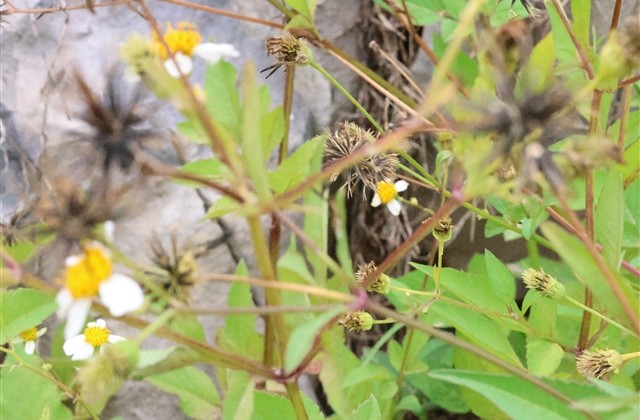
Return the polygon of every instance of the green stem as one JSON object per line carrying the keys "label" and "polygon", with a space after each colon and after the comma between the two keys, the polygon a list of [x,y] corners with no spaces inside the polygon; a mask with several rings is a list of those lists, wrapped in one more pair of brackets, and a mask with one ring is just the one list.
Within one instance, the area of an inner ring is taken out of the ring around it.
{"label": "green stem", "polygon": [[597,311],[572,298],[568,296],[565,296],[565,300],[569,302],[583,310],[591,314],[612,325],[628,333],[633,336],[636,336],[636,334],[630,330],[618,323],[603,315]]}
{"label": "green stem", "polygon": [[397,322],[393,319],[387,318],[385,319],[379,320],[375,320],[374,319],[373,324],[388,324]]}
{"label": "green stem", "polygon": [[164,312],[159,316],[151,323],[143,329],[133,341],[139,345],[147,338],[154,334],[158,329],[164,326],[176,315],[177,311],[173,309],[169,309]]}
{"label": "green stem", "polygon": [[350,101],[367,119],[379,133],[384,133],[383,129],[377,122],[364,108],[333,76],[317,63],[312,60],[309,64],[318,71],[324,76],[339,90],[343,93],[346,98],[350,100]]}
{"label": "green stem", "polygon": [[529,256],[531,267],[537,270],[541,269],[540,268],[540,260],[538,246],[536,241],[532,238],[527,240],[527,248]]}

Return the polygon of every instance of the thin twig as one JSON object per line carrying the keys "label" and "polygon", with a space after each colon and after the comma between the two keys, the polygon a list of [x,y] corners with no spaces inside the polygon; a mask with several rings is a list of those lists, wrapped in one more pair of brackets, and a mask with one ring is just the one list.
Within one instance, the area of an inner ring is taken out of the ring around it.
{"label": "thin twig", "polygon": [[581,61],[583,67],[586,72],[589,79],[592,80],[595,78],[595,73],[586,53],[583,48],[572,29],[568,18],[562,6],[558,0],[551,0],[551,1],[559,16],[577,51]]}

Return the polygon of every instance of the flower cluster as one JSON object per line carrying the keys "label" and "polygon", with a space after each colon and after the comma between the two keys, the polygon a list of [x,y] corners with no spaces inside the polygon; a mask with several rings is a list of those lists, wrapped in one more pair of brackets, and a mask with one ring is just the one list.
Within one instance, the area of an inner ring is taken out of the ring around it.
{"label": "flower cluster", "polygon": [[239,57],[239,52],[230,44],[219,44],[202,42],[202,37],[198,31],[195,24],[187,22],[179,22],[175,29],[171,24],[167,24],[166,32],[161,35],[153,32],[153,51],[159,58],[163,60],[165,68],[172,77],[179,78],[181,74],[186,75],[190,74],[193,69],[193,62],[192,57],[197,56],[204,59],[211,64],[215,64],[221,59],[227,57]]}
{"label": "flower cluster", "polygon": [[67,339],[79,333],[83,326],[90,309],[93,298],[99,296],[101,301],[109,310],[111,315],[117,317],[136,310],[141,307],[144,301],[144,294],[139,285],[132,279],[122,274],[114,273],[110,253],[99,242],[91,242],[83,245],[83,254],[68,257],[66,261],[66,269],[64,275],[64,285],[56,297],[59,306],[58,316],[66,318],[65,335]]}

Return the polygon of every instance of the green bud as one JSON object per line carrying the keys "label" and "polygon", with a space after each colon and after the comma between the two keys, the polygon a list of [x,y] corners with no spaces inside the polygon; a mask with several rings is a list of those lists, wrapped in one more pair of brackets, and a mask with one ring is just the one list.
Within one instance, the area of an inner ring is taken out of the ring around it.
{"label": "green bud", "polygon": [[367,331],[371,329],[373,324],[373,320],[372,316],[368,313],[364,311],[358,311],[345,314],[339,322],[339,324],[349,331],[353,331],[358,332],[363,331]]}
{"label": "green bud", "polygon": [[448,216],[444,216],[446,217],[441,218],[438,222],[434,228],[433,232],[433,236],[440,242],[447,242],[452,239],[453,227],[452,219]]}
{"label": "green bud", "polygon": [[529,268],[522,273],[522,280],[527,288],[536,290],[542,294],[555,300],[562,300],[566,295],[565,288],[563,284],[559,282],[553,277],[547,274],[542,270],[539,271],[532,268]]}

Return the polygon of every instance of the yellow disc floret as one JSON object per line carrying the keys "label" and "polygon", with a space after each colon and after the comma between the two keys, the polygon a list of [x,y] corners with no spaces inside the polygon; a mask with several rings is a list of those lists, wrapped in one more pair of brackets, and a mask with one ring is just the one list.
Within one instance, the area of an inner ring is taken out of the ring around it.
{"label": "yellow disc floret", "polygon": [[106,327],[101,325],[97,323],[89,323],[85,330],[84,329],[85,342],[93,346],[94,347],[98,347],[104,344],[108,343],[110,332]]}
{"label": "yellow disc floret", "polygon": [[376,185],[376,189],[379,197],[382,204],[387,204],[395,198],[398,193],[394,184],[390,182],[383,181],[379,181]]}
{"label": "yellow disc floret", "polygon": [[96,296],[98,293],[100,283],[110,277],[112,272],[113,267],[109,256],[101,245],[89,244],[84,247],[82,256],[75,262],[67,267],[65,275],[65,286],[69,291],[74,299]]}
{"label": "yellow disc floret", "polygon": [[38,336],[38,332],[36,326],[31,328],[23,331],[19,334],[21,338],[25,341],[34,341],[36,340]]}
{"label": "yellow disc floret", "polygon": [[[181,53],[188,56],[192,55],[194,48],[202,42],[202,38],[195,24],[187,22],[179,22],[175,30],[171,24],[167,24],[167,29],[162,38],[169,48],[171,54]],[[155,51],[162,60],[166,60],[169,55],[166,48],[160,40],[159,35],[154,33],[153,47]]]}

